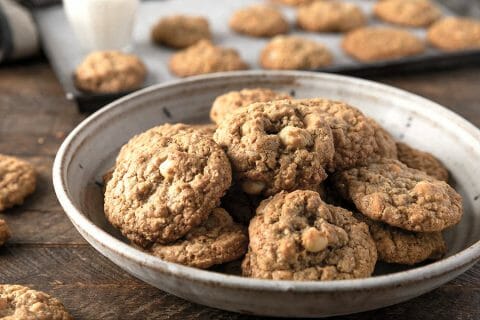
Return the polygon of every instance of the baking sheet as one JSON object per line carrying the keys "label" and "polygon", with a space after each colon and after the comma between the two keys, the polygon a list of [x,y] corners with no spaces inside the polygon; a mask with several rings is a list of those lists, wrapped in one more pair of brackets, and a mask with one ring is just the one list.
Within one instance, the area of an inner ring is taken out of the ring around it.
{"label": "baking sheet", "polygon": [[[160,17],[181,13],[208,17],[213,34],[213,40],[216,44],[237,49],[252,69],[261,69],[258,63],[259,53],[270,39],[255,38],[237,34],[230,30],[228,23],[230,17],[235,10],[253,4],[266,2],[257,0],[237,0],[233,1],[217,0],[169,0],[167,1],[148,1],[142,2],[137,13],[137,19],[133,34],[133,52],[139,55],[144,61],[149,71],[145,86],[179,78],[171,74],[168,69],[168,60],[175,51],[162,46],[155,46],[150,39],[150,30]],[[80,48],[68,23],[61,4],[49,7],[37,9],[34,14],[39,26],[45,50],[66,92],[67,98],[77,100],[81,111],[93,111],[123,94],[105,95],[95,95],[79,92],[74,85],[72,75],[75,68],[82,60],[87,53]],[[460,63],[480,60],[480,51],[472,51],[452,54],[442,52],[428,47],[424,54],[413,57],[367,64],[360,63],[352,59],[344,53],[340,46],[343,34],[337,33],[316,33],[306,32],[293,28],[290,34],[298,35],[318,41],[325,45],[332,51],[334,58],[334,65],[318,70],[321,71],[362,75],[376,71],[390,72],[401,71]],[[360,6],[369,17],[369,25],[386,25],[372,17],[372,8],[376,0],[349,0]],[[295,26],[295,8],[281,5],[281,9],[291,24]],[[426,33],[425,29],[409,28],[412,32],[424,40]],[[445,15],[453,15],[445,8],[440,6]]]}

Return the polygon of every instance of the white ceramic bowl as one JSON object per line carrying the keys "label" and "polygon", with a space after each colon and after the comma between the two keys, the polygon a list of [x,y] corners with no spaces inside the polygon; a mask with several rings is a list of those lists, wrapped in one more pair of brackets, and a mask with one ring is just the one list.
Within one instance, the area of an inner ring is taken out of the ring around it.
{"label": "white ceramic bowl", "polygon": [[[243,72],[208,75],[151,87],[122,98],[97,112],[81,123],[67,138],[58,152],[53,169],[53,180],[58,199],[72,222],[85,239],[101,253],[129,273],[160,289],[194,302],[222,309],[251,314],[278,316],[326,316],[353,313],[382,307],[404,301],[436,288],[467,270],[480,258],[480,165],[480,131],[464,119],[435,103],[401,90],[368,81],[328,74],[300,72],[278,72],[249,71]],[[199,270],[163,261],[133,248],[106,221],[103,214],[103,199],[99,182],[103,173],[112,165],[119,148],[135,134],[165,122],[207,122],[210,105],[215,97],[228,91],[258,86],[289,92],[297,97],[323,97],[345,101],[359,108],[382,124],[397,138],[436,155],[449,169],[457,189],[464,197],[465,214],[461,223],[446,233],[449,250],[447,257],[440,261],[411,269],[378,266],[375,277],[365,279],[317,282],[279,281],[252,279],[210,271]]]}

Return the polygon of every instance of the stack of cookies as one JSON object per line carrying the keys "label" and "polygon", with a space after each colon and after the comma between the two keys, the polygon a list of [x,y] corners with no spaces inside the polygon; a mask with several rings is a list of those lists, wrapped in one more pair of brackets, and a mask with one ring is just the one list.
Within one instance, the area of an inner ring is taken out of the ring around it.
{"label": "stack of cookies", "polygon": [[295,99],[287,94],[261,88],[226,93],[215,100],[210,113],[213,125],[166,124],[149,130],[133,138],[121,149],[112,172],[105,177],[105,213],[108,220],[116,227],[138,248],[168,261],[201,268],[241,259],[243,276],[268,279],[326,280],[364,278],[372,275],[377,261],[411,265],[430,259],[439,259],[447,252],[441,231],[458,223],[463,213],[461,196],[446,182],[449,173],[438,160],[431,155],[394,140],[379,124],[354,107],[344,103],[325,99]]}

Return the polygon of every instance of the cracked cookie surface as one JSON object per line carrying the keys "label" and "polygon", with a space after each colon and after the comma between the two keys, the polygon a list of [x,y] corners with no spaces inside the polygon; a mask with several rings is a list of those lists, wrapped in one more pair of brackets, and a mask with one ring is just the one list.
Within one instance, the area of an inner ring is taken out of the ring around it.
{"label": "cracked cookie surface", "polygon": [[397,142],[398,160],[407,165],[408,167],[422,171],[435,178],[442,181],[448,181],[449,173],[445,166],[436,158],[432,154],[418,150],[404,143]]}
{"label": "cracked cookie surface", "polygon": [[288,33],[289,27],[289,23],[280,11],[273,6],[269,5],[257,4],[235,11],[229,22],[230,28],[239,33],[257,37],[271,37],[280,34]]}
{"label": "cracked cookie surface", "polygon": [[435,23],[428,29],[427,36],[428,41],[434,46],[440,49],[448,51],[464,50],[467,49],[480,48],[480,21],[469,18],[447,17],[440,20]]}
{"label": "cracked cookie surface", "polygon": [[165,45],[169,47],[180,49],[188,47],[203,39],[211,39],[211,34],[208,21],[206,18],[198,16],[175,15],[162,18],[153,26],[151,33],[151,37],[154,42],[158,44]]}
{"label": "cracked cookie surface", "polygon": [[424,27],[429,25],[440,18],[442,14],[438,7],[428,0],[384,0],[376,3],[374,7],[374,12],[376,16],[384,21],[396,24],[413,27]]}
{"label": "cracked cookie surface", "polygon": [[0,154],[0,212],[13,206],[22,204],[26,197],[35,191],[36,185],[36,172],[33,166],[27,162],[18,158]]}

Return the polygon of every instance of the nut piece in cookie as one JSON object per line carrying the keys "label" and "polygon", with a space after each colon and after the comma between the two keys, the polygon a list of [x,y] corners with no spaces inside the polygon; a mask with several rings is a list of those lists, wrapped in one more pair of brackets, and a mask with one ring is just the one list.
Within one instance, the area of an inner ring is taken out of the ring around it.
{"label": "nut piece in cookie", "polygon": [[0,286],[0,317],[1,319],[50,320],[73,320],[73,319],[60,301],[43,292],[34,290],[24,286],[4,284]]}
{"label": "nut piece in cookie", "polygon": [[99,51],[89,54],[75,70],[74,78],[76,87],[80,90],[95,93],[113,93],[133,90],[139,88],[145,81],[147,71],[145,66],[141,60],[135,55],[123,53],[118,51]]}
{"label": "nut piece in cookie", "polygon": [[171,72],[180,77],[184,77],[202,74],[226,71],[243,70],[248,69],[248,65],[243,61],[238,52],[234,49],[215,46],[209,41],[205,40],[201,40],[194,45],[174,54],[171,58],[169,64]]}
{"label": "nut piece in cookie", "polygon": [[398,160],[384,159],[379,162],[337,173],[332,178],[337,189],[344,198],[352,201],[361,213],[376,221],[382,221],[392,226],[415,232],[436,232],[457,224],[463,215],[462,197],[451,187],[443,181],[439,181],[423,172],[406,166]]}
{"label": "nut piece in cookie", "polygon": [[349,279],[369,277],[373,272],[377,259],[376,247],[370,234],[367,225],[355,219],[350,211],[324,203],[316,192],[310,191],[295,191],[291,193],[282,192],[262,202],[250,224],[249,229],[250,244],[247,255],[242,265],[243,274],[249,277],[280,280],[328,280]]}
{"label": "nut piece in cookie", "polygon": [[366,24],[367,20],[363,12],[357,5],[350,3],[346,3],[338,1],[315,1],[311,3],[301,6],[298,10],[297,19],[297,23],[299,27],[305,30],[317,32],[345,32],[362,26]]}
{"label": "nut piece in cookie", "polygon": [[257,37],[270,37],[281,34],[287,33],[289,29],[289,23],[279,10],[273,6],[260,4],[258,4],[237,10],[231,17],[229,22],[230,28],[239,33]]}
{"label": "nut piece in cookie", "polygon": [[254,88],[252,89],[243,89],[239,91],[232,91],[217,97],[214,102],[210,111],[210,117],[215,123],[219,124],[226,116],[239,108],[244,107],[255,102],[266,102],[276,100],[291,99],[290,95],[283,93],[278,93],[266,88]]}
{"label": "nut piece in cookie", "polygon": [[331,162],[334,152],[332,134],[329,125],[316,115],[316,110],[288,100],[280,100],[271,102],[255,103],[243,108],[239,109],[223,120],[214,135],[214,140],[225,149],[231,161],[236,179],[244,191],[249,194],[270,196],[282,190],[292,191],[298,189],[305,189],[316,190],[320,182],[327,178],[323,167]]}
{"label": "nut piece in cookie", "polygon": [[427,38],[430,43],[437,48],[448,51],[453,51],[480,48],[480,21],[468,18],[449,17],[442,19],[435,23],[428,29]]}
{"label": "nut piece in cookie", "polygon": [[289,70],[311,70],[316,69],[330,65],[333,59],[332,55],[328,49],[318,42],[297,36],[276,36],[262,49],[260,57],[260,63],[262,67],[266,69]]}
{"label": "nut piece in cookie", "polygon": [[13,157],[0,154],[0,212],[13,206],[22,204],[26,197],[35,191],[36,185],[36,172],[33,166],[26,161]]}
{"label": "nut piece in cookie", "polygon": [[204,39],[208,40],[212,38],[207,18],[197,16],[175,15],[162,18],[153,26],[151,33],[151,38],[155,43],[178,49],[182,49],[190,46]]}
{"label": "nut piece in cookie", "polygon": [[395,28],[379,27],[364,27],[350,32],[343,38],[342,47],[346,53],[358,60],[364,62],[368,62],[392,59],[396,59],[404,57],[416,55],[422,53],[425,49],[424,43],[413,34],[405,30]]}
{"label": "nut piece in cookie", "polygon": [[212,210],[219,205],[220,199],[231,184],[231,169],[230,164],[223,150],[207,135],[196,132],[181,131],[170,135],[146,133],[148,140],[139,135],[133,138],[121,152],[111,179],[108,183],[105,194],[105,213],[108,220],[133,242],[145,248],[156,242],[164,244],[177,240],[186,234],[189,230],[205,221]]}
{"label": "nut piece in cookie", "polygon": [[205,269],[215,265],[224,263],[235,260],[241,257],[246,253],[248,242],[248,238],[244,227],[235,223],[227,212],[221,208],[216,208],[202,224],[191,229],[185,236],[173,243],[164,245],[156,243],[146,251],[152,254],[168,261],[199,268]]}
{"label": "nut piece in cookie", "polygon": [[10,238],[11,234],[7,224],[4,219],[0,219],[0,246],[1,246]]}
{"label": "nut piece in cookie", "polygon": [[373,9],[376,16],[386,22],[413,27],[424,27],[429,25],[440,18],[442,14],[438,7],[429,0],[386,0],[377,2]]}
{"label": "nut piece in cookie", "polygon": [[397,142],[398,156],[398,160],[407,165],[408,167],[422,171],[435,178],[442,181],[448,181],[449,173],[445,166],[436,158],[432,154],[418,150],[404,143]]}

